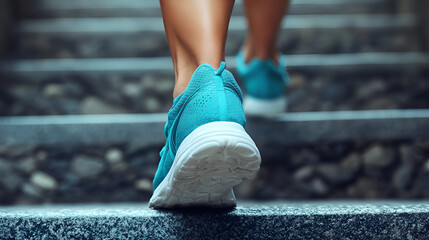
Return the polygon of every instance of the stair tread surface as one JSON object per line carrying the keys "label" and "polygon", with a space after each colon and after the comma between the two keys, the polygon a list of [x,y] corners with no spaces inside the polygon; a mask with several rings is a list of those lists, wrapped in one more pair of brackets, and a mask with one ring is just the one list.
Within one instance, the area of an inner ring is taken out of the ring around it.
{"label": "stair tread surface", "polygon": [[[265,119],[249,119],[247,126],[248,131],[258,144],[277,143],[288,145],[292,144],[313,143],[323,141],[378,140],[417,139],[429,139],[429,132],[420,130],[429,128],[429,110],[422,109],[420,110],[384,110],[352,111],[287,113]],[[0,118],[0,143],[7,144],[46,144],[50,145],[63,143],[72,144],[90,144],[136,142],[146,142],[150,144],[161,144],[165,141],[162,130],[166,120],[166,114],[136,114],[128,115],[119,115],[46,116],[32,117],[6,117]],[[280,131],[284,134],[276,134]]]}
{"label": "stair tread surface", "polygon": [[[20,11],[20,15],[26,18],[39,18],[70,17],[83,17],[87,16],[108,17],[133,16],[161,16],[160,6],[158,1],[149,1],[127,0],[123,1],[105,0],[94,0],[89,2],[82,0],[69,1],[43,0],[31,1],[34,5],[30,8],[21,7]],[[357,0],[353,1],[347,0],[327,0],[323,1],[307,0],[300,0],[291,2],[289,14],[302,14],[323,13],[328,14],[368,12],[393,12],[393,5],[391,1],[387,0]],[[243,1],[236,0],[232,15],[244,15]],[[30,4],[26,1],[19,1],[20,6],[24,6]]]}
{"label": "stair tread surface", "polygon": [[[135,71],[139,72],[148,71],[158,71],[173,70],[172,62],[170,57],[158,57],[154,58],[103,58],[81,59],[51,59],[29,60],[19,60],[0,63],[0,72],[11,73],[41,72],[52,73],[59,72],[62,74],[66,72],[90,72]],[[348,66],[358,68],[364,66],[366,70],[383,66],[391,67],[392,65],[429,66],[429,55],[424,53],[414,52],[407,52],[405,53],[360,53],[338,54],[312,54],[286,55],[288,68],[302,68],[311,67],[312,69],[330,66],[336,67],[341,66]],[[231,56],[226,59],[228,67],[235,68],[235,57]]]}
{"label": "stair tread surface", "polygon": [[242,239],[309,238],[319,239],[330,238],[386,238],[386,236],[403,239],[408,238],[423,239],[429,235],[429,202],[425,201],[316,201],[286,202],[239,202],[237,209],[225,210],[214,209],[158,210],[147,209],[147,203],[119,204],[104,204],[60,205],[13,207],[0,207],[0,232],[8,238],[36,236],[63,238],[77,237],[116,238],[142,237],[151,238],[215,238]]}

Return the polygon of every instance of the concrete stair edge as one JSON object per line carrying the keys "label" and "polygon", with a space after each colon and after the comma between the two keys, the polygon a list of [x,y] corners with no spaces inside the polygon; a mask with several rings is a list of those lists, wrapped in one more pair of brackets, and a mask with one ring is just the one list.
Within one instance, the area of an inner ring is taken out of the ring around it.
{"label": "concrete stair edge", "polygon": [[[257,144],[292,145],[325,142],[364,140],[379,140],[388,141],[408,139],[429,139],[429,132],[421,130],[429,128],[429,110],[422,109],[420,110],[377,110],[355,111],[319,112],[297,113],[287,113],[274,117],[269,117],[265,119],[249,118],[246,128]],[[63,143],[72,145],[135,142],[156,145],[162,145],[165,140],[162,132],[166,119],[166,114],[126,114],[122,115],[81,115],[49,116],[17,117],[6,117],[0,118],[0,143],[8,145],[12,144],[30,144],[53,145]]]}
{"label": "concrete stair edge", "polygon": [[278,202],[240,203],[238,208],[231,210],[208,209],[166,210],[159,211],[148,209],[146,203],[127,204],[30,206],[24,207],[0,207],[0,233],[7,238],[27,238],[33,236],[49,238],[65,238],[78,237],[102,239],[107,238],[123,239],[133,237],[142,237],[150,239],[169,238],[188,238],[217,239],[221,238],[236,239],[269,239],[288,238],[339,239],[343,238],[352,239],[372,238],[383,239],[426,239],[429,233],[429,202],[425,201],[339,201],[287,202]]}
{"label": "concrete stair edge", "polygon": [[[145,71],[172,71],[172,63],[170,57],[153,57],[149,58],[105,58],[83,59],[51,59],[6,61],[0,62],[0,73],[52,73],[59,72],[63,73],[70,72],[101,72],[124,71],[144,72]],[[288,55],[286,56],[288,68],[294,69],[299,68],[305,68],[346,67],[356,68],[358,69],[363,67],[368,70],[385,66],[390,67],[396,65],[405,66],[429,66],[429,55],[425,53],[415,52],[407,52],[405,53],[362,53],[340,54],[316,54]],[[235,57],[230,56],[226,58],[228,67],[235,69]],[[394,68],[389,70],[395,71]]]}

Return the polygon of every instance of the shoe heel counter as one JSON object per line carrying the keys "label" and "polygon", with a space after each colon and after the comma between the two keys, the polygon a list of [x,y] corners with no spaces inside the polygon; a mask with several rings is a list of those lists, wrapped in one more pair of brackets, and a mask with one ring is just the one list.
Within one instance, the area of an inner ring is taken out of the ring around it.
{"label": "shoe heel counter", "polygon": [[244,112],[242,102],[242,98],[239,97],[236,92],[226,87],[225,92],[227,104],[227,117],[226,121],[235,122],[240,124],[240,125],[244,127],[246,123],[245,113]]}
{"label": "shoe heel counter", "polygon": [[210,82],[204,89],[204,90],[197,93],[190,100],[182,113],[178,123],[176,135],[176,145],[179,146],[184,139],[195,129],[204,124],[220,121],[236,122],[244,127],[246,122],[246,121],[242,105],[242,101],[235,92],[227,87],[223,87],[222,92],[214,82]]}
{"label": "shoe heel counter", "polygon": [[255,73],[252,77],[248,77],[244,82],[246,93],[250,96],[265,99],[270,99],[279,97],[283,95],[284,91],[285,85],[281,77],[269,72],[259,71],[261,72]]}
{"label": "shoe heel counter", "polygon": [[209,83],[202,89],[193,96],[186,105],[177,124],[176,138],[175,139],[177,148],[185,138],[194,130],[200,126],[204,124],[216,121],[220,121],[220,114],[217,94],[216,93],[216,87],[214,83]]}

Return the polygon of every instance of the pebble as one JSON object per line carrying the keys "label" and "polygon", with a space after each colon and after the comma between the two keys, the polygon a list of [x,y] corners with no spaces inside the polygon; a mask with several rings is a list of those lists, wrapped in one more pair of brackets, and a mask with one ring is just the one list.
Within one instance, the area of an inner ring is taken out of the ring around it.
{"label": "pebble", "polygon": [[368,176],[363,176],[359,178],[358,178],[356,182],[352,185],[349,186],[348,191],[348,195],[352,198],[360,198],[373,199],[377,198],[381,196],[379,186],[379,182],[373,178],[367,177]]}
{"label": "pebble", "polygon": [[374,168],[382,168],[389,167],[394,161],[394,154],[392,149],[388,148],[383,148],[383,147],[379,145],[375,145],[371,147],[363,154],[363,160],[366,167],[371,169]]}
{"label": "pebble", "polygon": [[402,163],[407,164],[417,163],[418,162],[417,157],[417,155],[414,148],[411,146],[405,145],[401,145],[399,149],[401,160]]}
{"label": "pebble", "polygon": [[49,98],[60,97],[63,95],[64,95],[64,90],[61,84],[52,83],[47,85],[43,88],[42,93],[44,96]]}
{"label": "pebble", "polygon": [[23,159],[18,160],[17,163],[16,167],[17,169],[18,170],[25,173],[29,173],[35,170],[36,168],[36,163],[34,158],[30,156],[27,157]]}
{"label": "pebble", "polygon": [[298,152],[293,155],[290,161],[293,166],[299,166],[313,164],[318,162],[319,160],[319,156],[313,151],[308,149],[304,149]]}
{"label": "pebble", "polygon": [[399,166],[394,173],[392,179],[392,183],[394,187],[398,190],[404,190],[409,184],[412,178],[413,172],[414,172],[414,168],[413,165],[409,164],[402,164],[404,165]]}
{"label": "pebble", "polygon": [[343,168],[357,171],[358,170],[360,169],[362,165],[362,161],[360,157],[357,153],[353,153],[351,154],[350,154],[342,160],[341,159],[340,166]]}
{"label": "pebble", "polygon": [[429,172],[429,158],[425,163],[423,167],[424,171]]}
{"label": "pebble", "polygon": [[152,192],[153,188],[152,183],[153,182],[147,179],[140,179],[135,182],[135,188],[139,190],[150,192]]}
{"label": "pebble", "polygon": [[35,158],[36,160],[41,162],[46,160],[48,155],[46,151],[42,150],[40,150],[35,154]]}
{"label": "pebble", "polygon": [[293,178],[297,181],[304,181],[312,177],[314,173],[314,169],[313,166],[304,166],[299,169],[293,174]]}
{"label": "pebble", "polygon": [[[5,172],[1,173],[0,182],[0,184],[4,186],[5,189],[11,192],[15,191],[19,187],[23,180],[21,177],[12,171],[7,171],[9,172]],[[1,169],[1,165],[0,167]]]}
{"label": "pebble", "polygon": [[161,104],[157,98],[153,97],[148,97],[144,99],[143,103],[142,103],[146,111],[151,112],[156,112],[161,108]]}
{"label": "pebble", "polygon": [[168,94],[172,92],[174,87],[174,81],[171,79],[167,79],[163,78],[165,79],[159,79],[154,87],[157,92],[161,94]]}
{"label": "pebble", "polygon": [[4,144],[0,144],[0,155],[12,159],[24,156],[29,154],[34,150],[34,146],[25,144],[26,145],[22,145]]}
{"label": "pebble", "polygon": [[31,197],[37,197],[35,198],[41,197],[41,193],[40,189],[33,185],[28,183],[24,183],[21,190],[22,190],[23,193]]}
{"label": "pebble", "polygon": [[54,190],[58,188],[58,184],[56,180],[54,178],[47,174],[43,172],[38,171],[36,172],[35,172],[31,175],[30,182],[36,186],[46,190]]}
{"label": "pebble", "polygon": [[327,185],[320,179],[318,178],[316,178],[312,180],[310,184],[312,192],[320,196],[326,195],[328,193],[329,189]]}
{"label": "pebble", "polygon": [[112,106],[112,105],[102,101],[100,99],[93,97],[86,97],[83,101],[81,105],[81,110],[82,114],[114,114],[127,113],[128,111],[120,107]]}
{"label": "pebble", "polygon": [[348,182],[352,180],[356,172],[350,169],[342,168],[339,165],[335,164],[322,164],[317,167],[317,172],[321,174],[321,176],[329,182],[335,184],[342,184]]}
{"label": "pebble", "polygon": [[73,172],[77,175],[81,177],[90,177],[98,175],[104,171],[105,169],[105,165],[102,160],[82,155],[77,155],[72,161],[71,167]]}
{"label": "pebble", "polygon": [[137,97],[141,95],[141,91],[139,87],[139,84],[133,83],[126,83],[125,85],[124,83],[122,90],[125,96],[133,98]]}
{"label": "pebble", "polygon": [[116,148],[111,148],[106,151],[105,157],[109,163],[114,164],[122,161],[123,159],[123,154],[121,150]]}

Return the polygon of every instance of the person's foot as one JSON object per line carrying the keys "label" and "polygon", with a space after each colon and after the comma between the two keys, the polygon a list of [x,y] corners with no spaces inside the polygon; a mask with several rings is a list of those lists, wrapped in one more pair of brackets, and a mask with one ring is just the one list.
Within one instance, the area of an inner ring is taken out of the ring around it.
{"label": "person's foot", "polygon": [[243,49],[238,54],[236,60],[238,73],[242,81],[245,91],[245,95],[243,105],[244,110],[247,115],[269,115],[286,111],[287,106],[287,102],[284,90],[289,81],[289,77],[286,71],[286,66],[284,58],[280,55],[277,65],[272,59],[266,59],[254,58],[246,63]]}
{"label": "person's foot", "polygon": [[233,76],[225,67],[225,62],[222,62],[218,70],[207,64],[200,65],[195,71],[186,90],[176,98],[168,114],[168,121],[164,129],[167,141],[160,153],[161,159],[153,183],[154,191],[149,203],[150,208],[164,208],[194,206],[225,207],[236,207],[236,201],[232,187],[240,183],[242,179],[254,177],[259,170],[261,158],[258,149],[253,141],[243,128],[246,122],[242,106],[242,94]]}

